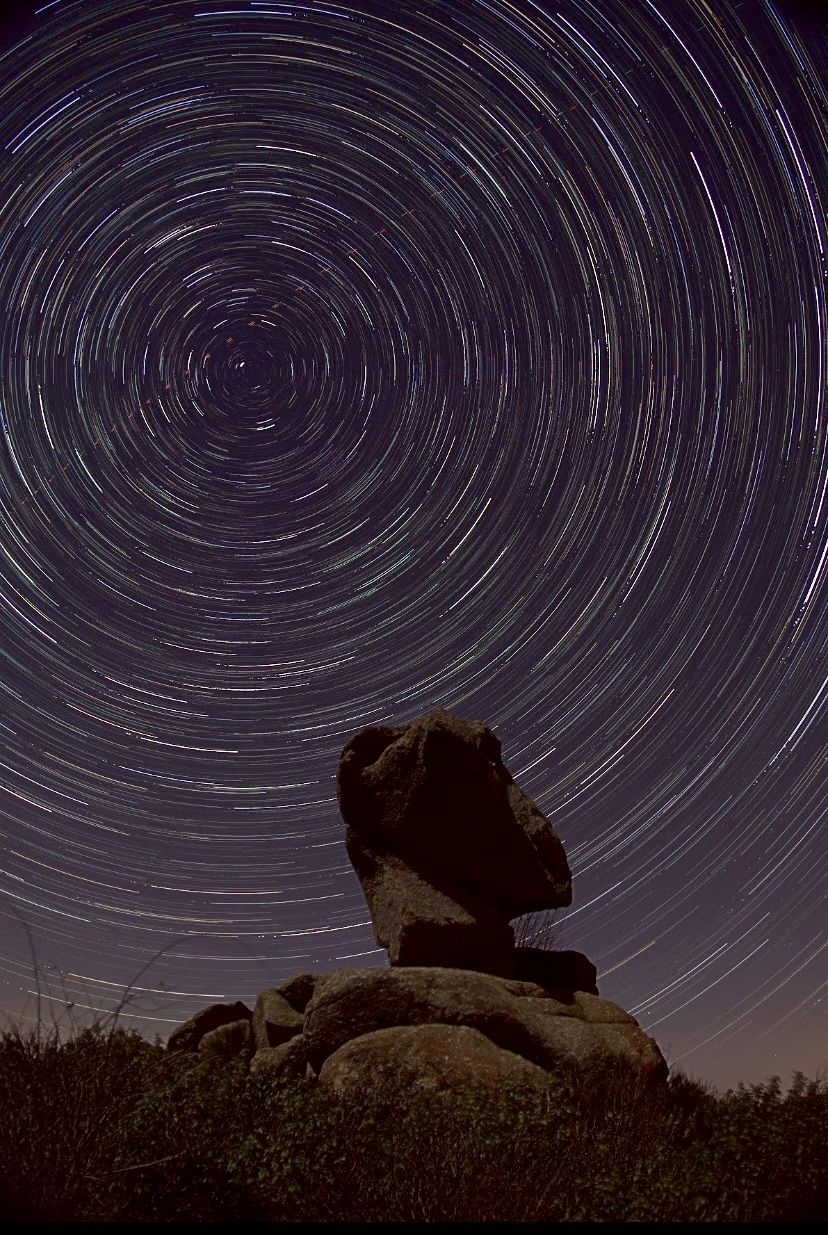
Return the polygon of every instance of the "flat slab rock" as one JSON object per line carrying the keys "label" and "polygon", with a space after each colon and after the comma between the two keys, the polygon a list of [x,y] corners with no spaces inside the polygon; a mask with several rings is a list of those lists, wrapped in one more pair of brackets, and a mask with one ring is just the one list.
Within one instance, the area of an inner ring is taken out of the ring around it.
{"label": "flat slab rock", "polygon": [[547,988],[559,987],[598,995],[596,966],[582,953],[570,950],[558,951],[522,946],[514,948],[512,976],[521,980],[533,982]]}
{"label": "flat slab rock", "polygon": [[665,1077],[668,1069],[655,1041],[643,1032],[634,1018],[616,1004],[586,992],[558,991],[553,993],[533,983],[501,978],[471,970],[399,966],[388,969],[340,970],[320,978],[305,1013],[303,1043],[313,1070],[320,1073],[327,1059],[347,1043],[380,1030],[427,1024],[471,1027],[481,1033],[492,1043],[547,1071],[562,1059],[581,1064],[598,1057],[626,1060],[648,1074]]}

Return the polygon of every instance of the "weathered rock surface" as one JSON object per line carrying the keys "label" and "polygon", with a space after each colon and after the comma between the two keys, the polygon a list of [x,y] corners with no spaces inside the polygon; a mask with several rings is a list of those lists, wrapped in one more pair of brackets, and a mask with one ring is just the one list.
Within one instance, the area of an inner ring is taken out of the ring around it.
{"label": "weathered rock surface", "polygon": [[[319,1072],[328,1058],[348,1042],[381,1029],[424,1024],[464,1025],[478,1030],[495,1045],[547,1070],[564,1060],[582,1063],[594,1056],[632,1060],[645,1072],[666,1076],[666,1065],[656,1045],[640,1028],[634,1019],[617,1005],[589,993],[556,991],[555,995],[533,983],[505,979],[473,971],[425,967],[360,970],[331,975],[307,1006],[303,1035],[310,1063]],[[568,1021],[577,1021],[577,1028],[568,1028]]]}
{"label": "weathered rock surface", "polygon": [[193,1051],[197,1049],[202,1038],[211,1031],[225,1025],[241,1020],[251,1021],[252,1011],[243,1003],[238,1001],[233,1003],[219,1004],[212,1005],[204,1009],[175,1029],[168,1038],[167,1047],[169,1051]]}
{"label": "weathered rock surface", "polygon": [[250,1020],[244,1019],[220,1026],[204,1034],[198,1043],[198,1051],[215,1055],[224,1061],[228,1061],[241,1055],[252,1056],[254,1044]]}
{"label": "weathered rock surface", "polygon": [[534,982],[546,988],[561,988],[598,994],[596,966],[583,954],[576,951],[556,951],[521,946],[514,950],[514,976],[519,979]]}
{"label": "weathered rock surface", "polygon": [[[530,981],[504,978],[472,970],[425,966],[366,969],[349,968],[315,976],[313,993],[302,1018],[276,988],[269,988],[258,998],[256,1020],[243,1003],[212,1006],[179,1028],[170,1038],[169,1050],[196,1050],[228,1060],[239,1055],[253,1056],[251,1070],[298,1076],[315,1075],[341,1078],[329,1084],[346,1088],[359,1069],[368,1069],[367,1060],[376,1047],[383,1075],[399,1062],[403,1085],[411,1069],[402,1062],[406,1042],[417,1060],[438,1059],[437,1042],[457,1044],[462,1039],[417,1034],[377,1038],[387,1031],[439,1026],[474,1031],[510,1058],[480,1054],[479,1043],[470,1057],[478,1060],[487,1077],[494,1077],[501,1066],[510,1077],[531,1076],[513,1062],[515,1056],[540,1071],[553,1071],[563,1063],[585,1066],[601,1062],[627,1061],[645,1076],[666,1079],[667,1066],[654,1040],[644,1033],[632,1016],[616,1004],[586,991],[545,987]],[[448,1048],[445,1075],[461,1083],[464,1069]],[[271,1046],[270,1033],[291,1035]],[[336,1067],[325,1068],[332,1056],[340,1057]]]}
{"label": "weathered rock surface", "polygon": [[296,1011],[303,1013],[314,991],[315,986],[320,977],[325,975],[305,973],[293,977],[277,988],[281,994]]}
{"label": "weathered rock surface", "polygon": [[303,1031],[303,1016],[290,1003],[278,988],[266,988],[257,997],[252,1019],[252,1028],[256,1049],[261,1050],[268,1047],[277,1047]]}
{"label": "weathered rock surface", "polygon": [[455,717],[441,708],[405,726],[371,726],[357,733],[343,748],[337,775],[337,797],[346,828],[346,845],[368,901],[378,943],[389,950],[391,964],[450,964],[506,974],[511,971],[513,938],[509,920],[524,913],[571,904],[571,877],[564,850],[549,821],[515,783],[501,759],[499,739],[487,725]]}
{"label": "weathered rock surface", "polygon": [[350,828],[345,839],[348,855],[360,879],[370,910],[377,942],[386,948],[392,965],[413,965],[436,962],[451,967],[476,969],[508,976],[514,968],[514,933],[510,925],[493,911],[486,901],[443,873],[433,873],[427,878],[394,853],[373,848]]}
{"label": "weathered rock surface", "polygon": [[303,1039],[301,1035],[294,1037],[278,1046],[259,1049],[253,1057],[250,1069],[253,1074],[261,1072],[283,1076],[305,1077],[307,1067],[307,1050]]}
{"label": "weathered rock surface", "polygon": [[537,1087],[546,1084],[547,1072],[517,1055],[494,1045],[483,1033],[467,1026],[427,1024],[379,1029],[348,1041],[325,1060],[319,1075],[319,1084],[337,1095],[363,1101],[370,1096],[395,1100],[401,1092],[442,1093],[448,1091],[484,1089],[495,1092],[504,1086]]}

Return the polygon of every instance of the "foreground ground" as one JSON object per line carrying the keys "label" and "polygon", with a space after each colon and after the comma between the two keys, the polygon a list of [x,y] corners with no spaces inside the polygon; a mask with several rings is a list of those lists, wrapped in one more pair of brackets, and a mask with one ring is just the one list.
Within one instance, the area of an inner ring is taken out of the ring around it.
{"label": "foreground ground", "polygon": [[243,1063],[225,1064],[198,1056],[174,1056],[136,1035],[98,1028],[59,1042],[56,1034],[8,1030],[0,1038],[0,1210],[23,1221],[213,1221],[217,1220],[438,1221],[816,1221],[828,1214],[828,1083],[797,1076],[787,1093],[776,1080],[719,1094],[678,1074],[665,1087],[646,1087],[631,1074],[559,1075],[542,1094],[436,1094],[414,1101],[409,1094],[389,1094],[353,1109],[304,1081],[250,1075]]}

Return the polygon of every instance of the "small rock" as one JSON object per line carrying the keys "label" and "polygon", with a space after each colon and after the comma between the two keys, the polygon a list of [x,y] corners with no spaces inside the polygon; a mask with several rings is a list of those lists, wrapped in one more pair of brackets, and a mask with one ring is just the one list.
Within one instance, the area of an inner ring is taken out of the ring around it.
{"label": "small rock", "polygon": [[166,1046],[169,1051],[195,1051],[205,1034],[219,1027],[240,1020],[250,1020],[253,1012],[243,1003],[238,1001],[233,1003],[219,1004],[212,1005],[204,1009],[178,1027],[170,1035]]}
{"label": "small rock", "polygon": [[320,975],[313,973],[305,973],[294,976],[277,988],[280,993],[296,1011],[303,1013],[314,992],[315,986]]}
{"label": "small rock", "polygon": [[547,988],[559,988],[589,992],[598,996],[596,968],[584,954],[576,951],[554,951],[538,948],[519,946],[514,951],[514,974],[516,978],[532,982]]}
{"label": "small rock", "polygon": [[276,1047],[267,1047],[259,1049],[253,1057],[250,1070],[254,1074],[264,1072],[277,1075],[302,1077],[306,1076],[307,1058],[305,1044],[300,1034]]}
{"label": "small rock", "polygon": [[302,1032],[303,1020],[302,1014],[296,1011],[280,990],[273,988],[266,988],[257,997],[252,1019],[252,1028],[257,1051],[269,1047],[276,1047]]}
{"label": "small rock", "polygon": [[250,1021],[245,1019],[232,1022],[218,1027],[204,1034],[198,1044],[198,1051],[215,1055],[226,1062],[241,1055],[251,1056],[253,1051],[253,1038]]}

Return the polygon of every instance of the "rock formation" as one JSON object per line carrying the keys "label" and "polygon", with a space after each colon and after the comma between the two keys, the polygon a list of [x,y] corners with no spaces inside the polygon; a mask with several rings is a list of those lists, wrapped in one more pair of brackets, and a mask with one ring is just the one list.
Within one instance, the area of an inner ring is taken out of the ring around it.
{"label": "rock formation", "polygon": [[[535,983],[499,977],[471,970],[401,966],[371,969],[343,969],[315,976],[313,993],[301,1016],[276,1019],[276,1037],[290,1034],[272,1046],[270,1014],[280,999],[287,1005],[283,988],[268,988],[257,998],[255,1010],[245,1009],[247,1016],[209,1029],[206,1019],[198,1026],[194,1017],[170,1039],[169,1049],[208,1052],[226,1059],[232,1054],[247,1055],[254,1049],[251,1070],[310,1076],[339,1091],[345,1083],[342,1078],[368,1068],[374,1045],[380,1054],[384,1073],[401,1053],[403,1043],[437,1042],[462,1054],[469,1035],[446,1033],[432,1039],[422,1035],[388,1037],[390,1032],[419,1027],[474,1030],[497,1049],[486,1056],[499,1071],[525,1077],[553,1070],[563,1062],[580,1066],[598,1060],[623,1060],[651,1076],[666,1076],[666,1066],[656,1044],[639,1027],[633,1017],[616,1004],[584,991],[546,988]],[[468,1070],[463,1060],[447,1061],[444,1071],[460,1077]],[[521,1062],[534,1066],[528,1073]]]}
{"label": "rock formation", "polygon": [[439,709],[404,726],[361,729],[344,747],[338,768],[337,797],[346,828],[346,846],[368,902],[378,943],[387,949],[391,965],[445,965],[510,975],[514,972],[514,935],[508,921],[522,914],[571,904],[571,876],[563,847],[547,819],[513,780],[501,758],[500,742],[490,728]]}
{"label": "rock formation", "polygon": [[251,1059],[251,1071],[308,1077],[336,1094],[410,1090],[538,1085],[557,1067],[623,1061],[656,1080],[668,1073],[658,1046],[621,1007],[598,996],[595,967],[582,953],[515,946],[510,918],[571,903],[571,875],[561,842],[538,808],[515,783],[501,759],[499,740],[486,725],[457,718],[439,709],[406,725],[364,728],[343,747],[336,790],[346,829],[346,847],[365,892],[378,942],[388,950],[390,967],[302,974],[260,993],[252,1010],[241,1003],[213,1005],[173,1031],[168,1049]]}
{"label": "rock formation", "polygon": [[496,977],[474,971],[431,967],[397,967],[389,969],[343,970],[325,976],[305,1011],[303,1034],[308,1060],[314,1072],[320,1074],[326,1062],[356,1038],[394,1027],[433,1024],[474,1027],[497,1046],[547,1071],[563,1058],[579,1064],[596,1052],[622,1058],[647,1070],[658,1069],[661,1057],[630,1015],[615,1004],[585,992],[549,991],[535,984]]}

